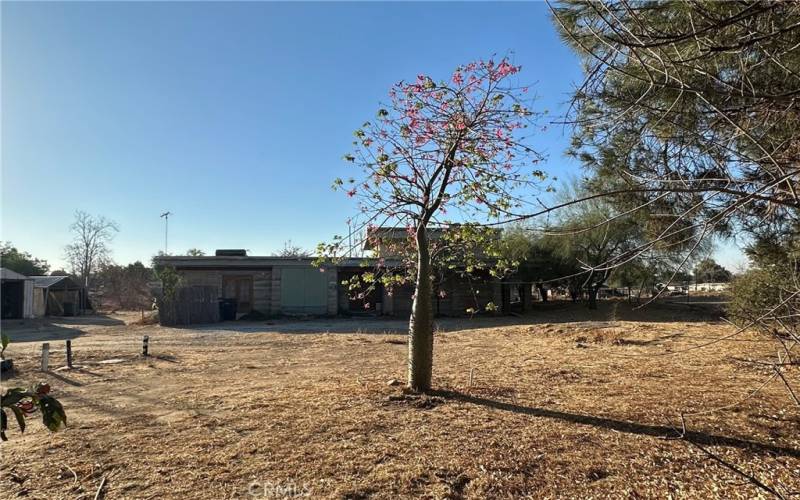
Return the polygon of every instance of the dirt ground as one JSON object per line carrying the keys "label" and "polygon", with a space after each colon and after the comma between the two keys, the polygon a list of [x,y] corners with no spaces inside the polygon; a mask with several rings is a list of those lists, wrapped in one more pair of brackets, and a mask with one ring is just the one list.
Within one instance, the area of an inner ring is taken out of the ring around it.
{"label": "dirt ground", "polygon": [[[671,303],[633,312],[627,304],[607,302],[596,312],[563,303],[541,306],[523,317],[441,320],[436,336],[434,378],[438,393],[420,398],[403,398],[401,386],[387,383],[405,378],[404,322],[368,319],[228,323],[184,329],[129,324],[138,314],[68,319],[55,323],[2,324],[14,341],[8,351],[19,371],[4,387],[47,380],[68,411],[69,427],[52,435],[36,420],[22,436],[13,426],[1,448],[0,497],[93,498],[104,477],[104,498],[412,498],[753,498],[769,496],[705,452],[751,475],[788,497],[800,493],[800,415],[780,381],[772,381],[751,398],[744,398],[768,379],[770,370],[741,360],[775,354],[775,345],[747,333],[699,348],[734,332],[733,328],[703,311]],[[64,366],[63,343],[71,338],[78,369],[37,372],[42,341],[52,344],[51,368]],[[151,358],[139,357],[142,335],[150,335]],[[681,411],[685,414],[686,434],[678,440]],[[785,373],[791,383],[800,384],[797,369]]]}

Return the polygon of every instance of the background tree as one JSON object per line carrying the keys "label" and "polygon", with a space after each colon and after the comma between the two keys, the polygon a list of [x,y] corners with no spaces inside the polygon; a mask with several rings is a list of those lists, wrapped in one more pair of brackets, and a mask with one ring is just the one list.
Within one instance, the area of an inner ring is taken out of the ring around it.
{"label": "background tree", "polygon": [[796,3],[739,3],[713,2],[632,4],[624,0],[611,2],[561,1],[553,10],[555,22],[565,40],[576,50],[586,66],[587,78],[575,96],[572,119],[576,126],[572,151],[599,178],[612,180],[641,206],[666,207],[674,220],[665,219],[665,230],[653,240],[697,232],[704,237],[714,234],[726,235],[734,230],[754,233],[781,232],[797,221],[798,198],[797,194],[800,117],[794,100],[800,88],[800,55],[795,49],[800,40],[800,5]]}
{"label": "background tree", "polygon": [[731,281],[731,301],[727,311],[738,324],[751,325],[767,336],[775,337],[781,344],[788,363],[792,362],[790,347],[800,341],[800,323],[795,319],[800,308],[800,295],[796,286],[800,281],[800,238],[794,231],[781,240],[761,240],[756,242],[746,250],[751,264],[749,269]]}
{"label": "background tree", "polygon": [[91,277],[102,263],[109,261],[110,253],[109,245],[113,239],[115,233],[119,231],[118,224],[101,216],[94,216],[82,211],[76,211],[75,220],[70,228],[73,234],[73,242],[65,247],[65,254],[67,261],[71,264],[73,271],[83,282],[85,287],[89,287]]}
{"label": "background tree", "polygon": [[695,267],[693,272],[695,281],[697,283],[708,282],[729,282],[732,278],[732,273],[711,258],[706,258],[699,261]]}
{"label": "background tree", "polygon": [[631,265],[629,258],[630,253],[642,240],[642,226],[632,217],[615,218],[615,208],[601,197],[581,203],[573,205],[559,213],[559,220],[543,239],[542,243],[551,249],[554,256],[562,260],[574,261],[583,272],[577,277],[581,288],[586,290],[589,309],[597,309],[597,296],[600,288],[606,284],[617,267]]}
{"label": "background tree", "polygon": [[205,256],[205,252],[203,250],[195,248],[190,248],[186,253],[187,256]]}
{"label": "background tree", "polygon": [[36,258],[27,252],[22,252],[12,245],[10,241],[5,241],[0,244],[0,265],[15,272],[29,276],[41,276],[46,275],[50,267],[46,260]]}
{"label": "background tree", "polygon": [[800,91],[800,11],[799,2],[632,2],[627,0],[595,2],[565,0],[553,7],[554,20],[565,41],[575,50],[584,63],[586,78],[576,93],[569,119],[576,126],[572,151],[598,179],[612,179],[623,199],[641,208],[665,208],[663,229],[649,238],[649,242],[696,240],[685,249],[684,264],[702,252],[699,245],[713,235],[746,234],[762,254],[776,260],[771,268],[760,263],[734,284],[731,312],[739,327],[728,339],[753,328],[775,340],[780,354],[752,362],[772,368],[770,378],[783,380],[795,404],[800,403],[784,372],[796,364],[797,327],[800,314],[800,280],[796,279],[793,241],[800,214],[800,113],[796,101]]}
{"label": "background tree", "polygon": [[541,302],[548,302],[548,290],[555,288],[565,288],[574,302],[578,300],[581,287],[580,276],[581,270],[576,260],[571,255],[566,257],[557,253],[551,241],[545,237],[535,228],[523,225],[512,225],[504,229],[499,252],[508,262],[508,272],[521,281],[534,284],[537,288]]}
{"label": "background tree", "polygon": [[[503,59],[476,62],[457,68],[448,81],[437,81],[426,75],[420,75],[412,82],[399,81],[390,91],[390,102],[380,109],[374,122],[367,122],[355,132],[355,153],[344,158],[360,167],[361,179],[335,180],[334,185],[359,200],[360,224],[364,228],[390,225],[406,228],[416,256],[413,263],[415,290],[409,329],[408,384],[413,390],[426,391],[431,387],[433,352],[432,258],[427,228],[434,224],[446,225],[453,220],[476,222],[511,214],[522,205],[520,193],[513,192],[533,186],[536,177],[543,178],[543,173],[535,168],[541,157],[525,143],[525,131],[532,117],[527,89],[511,83],[520,68]],[[321,246],[322,254],[341,254],[342,242],[340,238],[333,245]]]}
{"label": "background tree", "polygon": [[9,242],[2,242],[0,245],[0,264],[3,267],[24,275],[28,276],[47,275],[50,266],[45,260],[34,258],[30,253],[20,251]]}
{"label": "background tree", "polygon": [[102,264],[96,276],[95,284],[100,289],[108,307],[130,310],[137,310],[149,306],[151,302],[151,296],[148,284],[155,276],[152,269],[145,267],[141,262],[137,261],[126,266],[122,266],[111,263]]}
{"label": "background tree", "polygon": [[311,257],[312,255],[311,251],[306,250],[299,246],[293,244],[291,240],[284,243],[283,247],[276,255],[280,257],[287,257],[302,258]]}

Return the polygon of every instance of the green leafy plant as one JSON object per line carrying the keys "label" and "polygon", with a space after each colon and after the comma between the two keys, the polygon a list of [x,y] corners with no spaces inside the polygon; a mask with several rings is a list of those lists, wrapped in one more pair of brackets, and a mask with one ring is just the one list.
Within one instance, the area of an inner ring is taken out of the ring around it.
{"label": "green leafy plant", "polygon": [[27,418],[38,410],[42,416],[42,421],[47,428],[54,432],[66,426],[67,418],[61,403],[54,397],[49,395],[50,387],[47,383],[39,383],[30,389],[18,388],[11,388],[1,397],[0,424],[0,439],[7,441],[6,432],[8,428],[8,410],[14,415],[21,432],[25,431]]}
{"label": "green leafy plant", "polygon": [[[0,396],[0,438],[3,442],[7,440],[6,432],[8,428],[8,412],[12,413],[15,417],[21,432],[25,431],[27,417],[33,414],[38,410],[41,414],[44,425],[49,429],[54,432],[67,424],[67,418],[65,412],[60,402],[54,397],[50,395],[50,386],[43,381],[28,389],[20,388],[10,388]],[[0,332],[0,359],[5,359],[4,354],[10,340],[9,335]]]}

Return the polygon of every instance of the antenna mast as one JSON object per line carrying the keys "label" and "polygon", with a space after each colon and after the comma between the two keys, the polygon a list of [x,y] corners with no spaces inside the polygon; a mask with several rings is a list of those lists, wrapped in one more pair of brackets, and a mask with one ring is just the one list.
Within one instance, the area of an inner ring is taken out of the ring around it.
{"label": "antenna mast", "polygon": [[170,215],[172,215],[172,212],[168,211],[161,214],[160,217],[165,219],[165,240],[164,253],[168,255],[168,220]]}

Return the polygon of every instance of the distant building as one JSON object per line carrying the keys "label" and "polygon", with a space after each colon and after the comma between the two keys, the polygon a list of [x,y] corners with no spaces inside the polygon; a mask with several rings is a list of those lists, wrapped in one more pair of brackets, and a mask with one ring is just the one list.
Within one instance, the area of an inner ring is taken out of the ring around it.
{"label": "distant building", "polygon": [[690,292],[718,292],[727,291],[731,283],[723,282],[717,282],[715,283],[701,283],[691,284],[688,286]]}
{"label": "distant building", "polygon": [[71,316],[83,313],[89,306],[85,288],[68,276],[32,276],[34,288],[34,315],[38,317],[45,316]]}
{"label": "distant building", "polygon": [[[180,287],[199,287],[214,291],[219,298],[235,302],[238,316],[254,312],[267,316],[292,315],[344,315],[363,314],[407,317],[411,310],[414,289],[411,283],[388,290],[380,283],[376,283],[373,289],[356,296],[342,283],[356,275],[374,271],[377,258],[349,258],[319,268],[313,265],[314,258],[300,257],[247,256],[245,251],[227,251],[217,251],[215,256],[158,256],[155,264],[174,268],[180,277]],[[484,310],[488,302],[493,302],[499,308],[510,311],[512,299],[521,297],[511,292],[526,288],[515,284],[506,286],[501,280],[487,275],[475,276],[470,280],[453,273],[438,281],[434,295],[434,313],[444,316],[464,316],[471,309],[478,311]],[[521,294],[527,303],[531,301],[530,286]],[[384,263],[389,270],[401,264],[388,259]]]}

